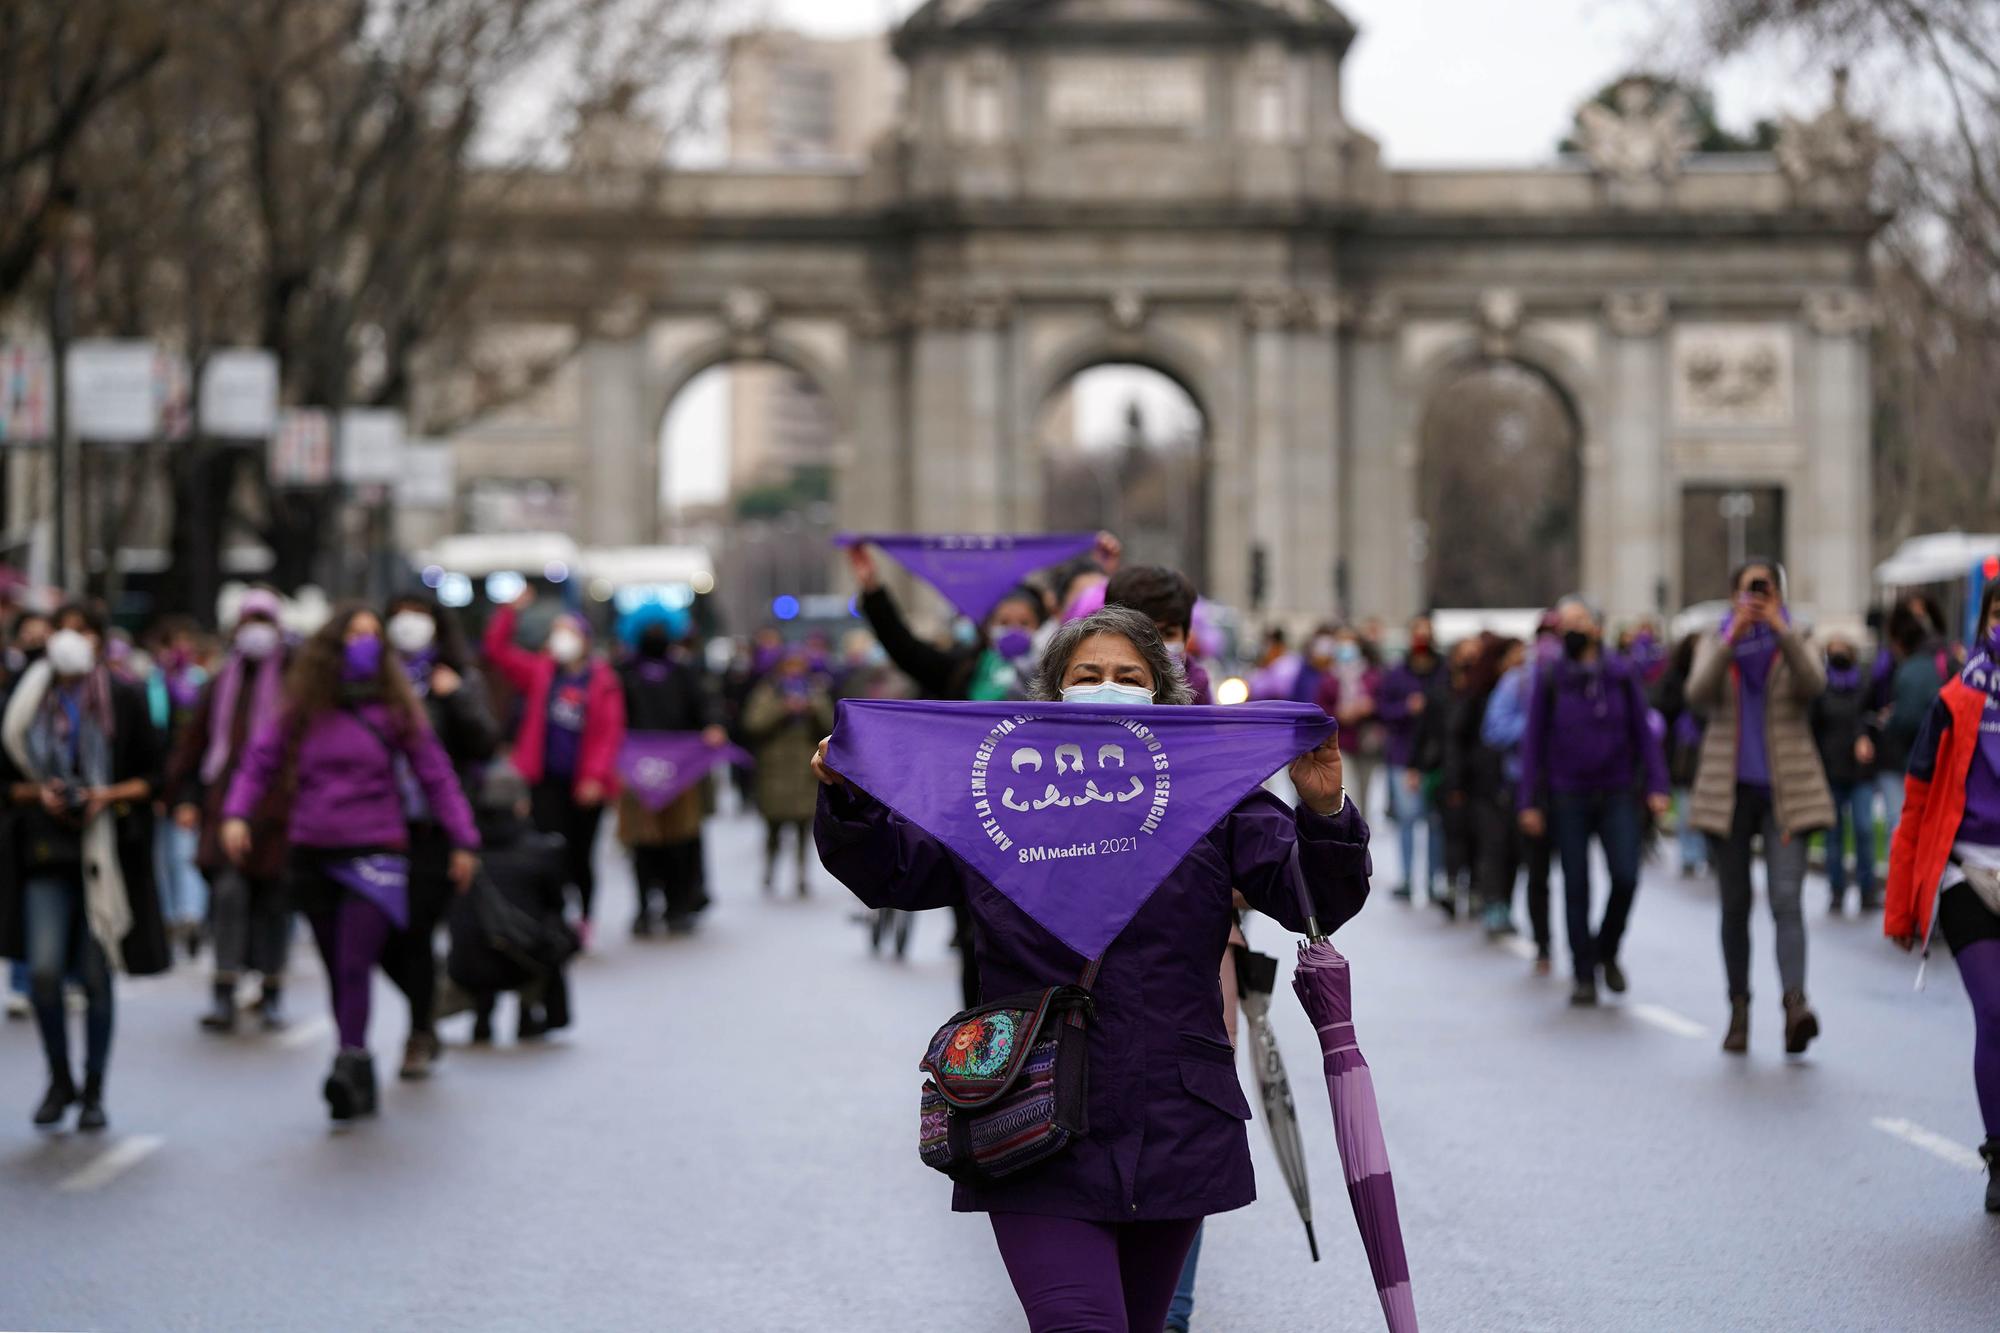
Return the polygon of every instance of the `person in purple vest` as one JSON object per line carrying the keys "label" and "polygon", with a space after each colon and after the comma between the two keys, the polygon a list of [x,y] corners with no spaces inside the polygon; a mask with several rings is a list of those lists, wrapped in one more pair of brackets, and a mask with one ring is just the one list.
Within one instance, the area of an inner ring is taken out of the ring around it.
{"label": "person in purple vest", "polygon": [[[1031,1329],[1156,1330],[1164,1327],[1178,1278],[1203,1217],[1248,1205],[1255,1193],[1245,1123],[1250,1115],[1225,1034],[1217,968],[1232,921],[1232,889],[1291,931],[1303,930],[1307,902],[1328,931],[1354,917],[1366,900],[1370,869],[1367,825],[1342,792],[1339,750],[1331,737],[1289,767],[1301,801],[1292,809],[1259,788],[1237,803],[1171,872],[1102,954],[1088,1030],[1088,1130],[1057,1156],[991,1184],[958,1186],[953,1210],[986,1213]],[[822,786],[814,831],[824,865],[868,905],[917,910],[963,901],[970,909],[985,995],[1000,996],[1074,982],[1084,960],[932,836],[832,771],[823,741],[812,763]],[[1109,606],[1057,630],[1043,653],[1032,690],[1035,701],[1167,705],[1187,703],[1187,690],[1150,618],[1127,607]]]}
{"label": "person in purple vest", "polygon": [[[1580,597],[1569,597],[1558,606],[1563,656],[1536,673],[1521,751],[1520,824],[1528,838],[1551,837],[1562,867],[1567,928],[1573,966],[1572,1005],[1591,1006],[1598,1002],[1598,977],[1612,993],[1624,993],[1628,982],[1617,957],[1637,889],[1646,807],[1658,819],[1671,808],[1664,753],[1648,722],[1648,705],[1635,668],[1624,658],[1604,650],[1602,616]],[[1600,924],[1593,931],[1589,848],[1593,838],[1601,845],[1610,873],[1610,892]]]}

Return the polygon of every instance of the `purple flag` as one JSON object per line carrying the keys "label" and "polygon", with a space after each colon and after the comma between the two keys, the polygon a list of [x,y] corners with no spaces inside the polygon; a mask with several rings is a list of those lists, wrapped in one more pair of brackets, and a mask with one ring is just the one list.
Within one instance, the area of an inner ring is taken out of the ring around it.
{"label": "purple flag", "polygon": [[1033,573],[1093,548],[1098,537],[1093,533],[1025,535],[987,534],[839,534],[833,540],[843,547],[869,542],[896,558],[910,572],[925,580],[966,616],[981,622],[1007,593]]}
{"label": "purple flag", "polygon": [[392,920],[398,929],[406,929],[408,925],[409,859],[400,853],[376,853],[327,862],[324,867],[326,877],[375,904]]}
{"label": "purple flag", "polygon": [[930,834],[1047,930],[1086,957],[1097,957],[1201,838],[1271,774],[1334,733],[1334,723],[1318,707],[1294,703],[1136,708],[1112,705],[847,700],[840,703],[827,762],[842,776]]}
{"label": "purple flag", "polygon": [[618,771],[629,792],[649,811],[661,811],[695,784],[715,765],[726,762],[749,767],[755,762],[749,754],[734,745],[711,746],[699,733],[675,732],[628,732],[618,758]]}

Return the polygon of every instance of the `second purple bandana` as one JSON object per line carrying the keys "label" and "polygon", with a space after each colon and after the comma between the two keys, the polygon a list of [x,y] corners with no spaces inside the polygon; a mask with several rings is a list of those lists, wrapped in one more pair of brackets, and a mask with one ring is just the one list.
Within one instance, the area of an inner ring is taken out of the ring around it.
{"label": "second purple bandana", "polygon": [[407,856],[396,853],[375,853],[325,862],[324,874],[342,887],[366,899],[382,910],[399,929],[408,929],[408,903],[409,861]]}
{"label": "second purple bandana", "polygon": [[734,745],[711,746],[697,733],[673,732],[629,732],[618,756],[618,771],[627,791],[650,812],[663,810],[720,763],[731,763],[747,767],[755,763],[750,755]]}
{"label": "second purple bandana", "polygon": [[835,771],[934,837],[1042,926],[1085,957],[1097,957],[1201,838],[1271,774],[1334,733],[1334,724],[1317,706],[1291,703],[1195,707],[847,700],[840,703],[827,761]]}
{"label": "second purple bandana", "polygon": [[959,610],[974,621],[983,621],[1004,596],[1035,572],[1091,549],[1098,539],[1094,533],[1032,535],[978,534],[840,534],[833,539],[841,547],[869,543],[888,553],[913,574],[927,581]]}

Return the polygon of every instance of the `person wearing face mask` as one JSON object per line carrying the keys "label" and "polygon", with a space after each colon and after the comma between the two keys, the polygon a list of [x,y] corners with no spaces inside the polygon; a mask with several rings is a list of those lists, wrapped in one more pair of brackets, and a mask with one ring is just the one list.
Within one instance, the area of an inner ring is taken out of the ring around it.
{"label": "person wearing face mask", "polygon": [[1875,792],[1874,739],[1871,733],[1868,680],[1850,639],[1836,635],[1829,639],[1824,657],[1828,688],[1810,704],[1811,725],[1833,799],[1835,821],[1826,838],[1825,854],[1830,893],[1830,912],[1843,913],[1850,875],[1846,850],[1850,835],[1854,851],[1851,877],[1858,887],[1860,909],[1865,912],[1881,909],[1876,876],[1873,808]]}
{"label": "person wearing face mask", "polygon": [[[385,635],[469,799],[481,788],[487,765],[498,749],[499,731],[487,702],[483,678],[472,664],[454,618],[428,593],[408,593],[391,600],[386,608]],[[383,970],[410,1003],[410,1029],[398,1077],[409,1081],[427,1078],[443,1050],[434,1028],[438,967],[435,936],[453,895],[449,873],[452,837],[431,808],[420,787],[405,778],[404,797],[409,823],[408,922],[392,934],[383,953]]]}
{"label": "person wearing face mask", "polygon": [[1204,705],[1214,702],[1209,675],[1192,653],[1194,607],[1198,597],[1192,582],[1179,571],[1162,566],[1134,566],[1121,569],[1105,586],[1106,605],[1124,606],[1139,611],[1153,621],[1171,658],[1181,669],[1190,689],[1191,702]]}
{"label": "person wearing face mask", "polygon": [[835,708],[823,681],[813,677],[805,653],[794,646],[781,660],[778,669],[752,691],[745,710],[745,729],[756,754],[756,803],[766,824],[765,893],[775,892],[775,875],[782,833],[788,827],[795,833],[799,897],[808,896],[808,828],[816,807],[817,789],[808,767],[818,739],[832,728]]}
{"label": "person wearing face mask", "polygon": [[1346,781],[1354,799],[1365,812],[1383,751],[1383,735],[1376,716],[1376,696],[1384,675],[1371,647],[1351,627],[1342,626],[1332,634],[1331,666],[1321,677],[1313,702],[1339,723],[1338,741],[1342,752]]}
{"label": "person wearing face mask", "polygon": [[[28,963],[33,1007],[49,1069],[49,1086],[32,1118],[45,1129],[60,1124],[70,1106],[81,1101],[78,1129],[98,1132],[109,1124],[103,1100],[115,1018],[111,974],[150,975],[167,970],[172,956],[154,886],[152,796],[158,768],[158,744],[143,689],[113,677],[101,659],[107,624],[99,608],[73,603],[56,612],[45,656],[25,669],[0,717],[0,741],[21,779],[9,788],[10,803],[24,812],[17,833],[20,874],[0,877],[0,953]],[[84,1080],[79,1090],[71,1064],[64,986],[71,979],[81,984],[86,999]]]}
{"label": "person wearing face mask", "polygon": [[[1305,928],[1307,904],[1329,931],[1357,914],[1368,893],[1367,828],[1342,791],[1340,751],[1330,738],[1289,767],[1300,802],[1291,809],[1261,788],[1241,800],[1170,873],[1106,950],[1089,982],[1087,1130],[1056,1156],[998,1182],[958,1185],[954,1210],[985,1213],[1031,1329],[1162,1329],[1202,1217],[1245,1206],[1254,1194],[1245,1122],[1250,1112],[1236,1079],[1215,972],[1233,919],[1233,889],[1291,931]],[[916,910],[968,902],[982,971],[994,996],[1075,983],[1082,959],[933,837],[833,771],[823,741],[812,762],[821,785],[814,832],[824,865],[868,906]],[[1056,632],[1032,678],[1035,702],[1169,706],[1187,703],[1188,692],[1150,618],[1124,606],[1109,606]]]}
{"label": "person wearing face mask", "polygon": [[[25,609],[16,614],[9,627],[5,661],[4,690],[0,690],[0,700],[10,693],[28,667],[42,656],[51,627],[48,615],[37,610]],[[9,1020],[25,1020],[32,1016],[29,970],[25,962],[17,960],[9,965],[8,990],[5,1003]],[[10,803],[0,803],[0,861],[10,864],[14,862],[15,831],[21,812]],[[0,749],[0,789],[9,789],[25,780]]]}
{"label": "person wearing face mask", "polygon": [[254,972],[261,981],[257,1019],[267,1032],[286,1024],[283,997],[293,918],[284,883],[285,831],[293,790],[282,783],[267,794],[265,806],[252,816],[253,846],[248,856],[233,860],[221,844],[222,804],[250,743],[282,710],[284,677],[292,659],[279,623],[282,604],[275,591],[253,587],[240,598],[225,660],[198,696],[166,767],[165,792],[176,828],[198,835],[195,862],[210,888],[209,921],[213,960],[210,1008],[199,1019],[202,1029],[221,1035],[233,1032],[238,1020],[236,994],[241,978]]}
{"label": "person wearing face mask", "polygon": [[1376,700],[1376,715],[1383,724],[1391,810],[1402,858],[1402,879],[1393,896],[1405,902],[1414,896],[1417,836],[1421,831],[1426,841],[1426,899],[1439,902],[1444,867],[1442,824],[1424,788],[1427,755],[1420,753],[1426,711],[1448,691],[1448,676],[1442,659],[1435,650],[1430,619],[1421,615],[1410,623],[1409,651],[1402,663],[1383,674]]}
{"label": "person wearing face mask", "polygon": [[[1490,698],[1481,727],[1481,742],[1499,756],[1504,787],[1518,798],[1521,775],[1521,753],[1539,672],[1553,665],[1561,656],[1561,634],[1557,612],[1545,611],[1538,622],[1534,641],[1510,656],[1504,673]],[[1493,882],[1487,901],[1506,901],[1509,909],[1502,917],[1511,928],[1511,902],[1517,867],[1526,866],[1525,896],[1536,950],[1534,973],[1545,977],[1553,972],[1550,900],[1551,843],[1545,830],[1534,837],[1524,831],[1506,848],[1507,858],[1489,871]]]}
{"label": "person wearing face mask", "polygon": [[409,923],[410,830],[405,792],[413,784],[451,841],[447,877],[462,892],[477,872],[479,837],[460,781],[396,655],[384,644],[382,622],[366,607],[349,607],[337,613],[301,647],[288,674],[282,712],[261,727],[229,785],[220,837],[225,851],[240,866],[254,854],[253,820],[273,789],[288,786],[305,795],[289,806],[286,881],[291,898],[307,917],[325,968],[339,1048],[322,1090],[332,1120],[344,1122],[376,1112],[376,1073],[366,1045],[372,975],[393,932]]}
{"label": "person wearing face mask", "polygon": [[522,708],[510,758],[531,789],[534,822],[538,830],[564,838],[566,877],[579,898],[578,935],[589,947],[595,894],[594,850],[605,806],[617,793],[616,763],[626,728],[624,694],[617,674],[609,664],[590,655],[584,622],[571,613],[557,616],[540,653],[523,648],[514,641],[520,613],[535,602],[535,590],[529,585],[512,604],[498,609],[486,627],[484,643],[488,663],[521,696]]}
{"label": "person wearing face mask", "polygon": [[[148,640],[151,665],[143,677],[151,715],[165,751],[174,751],[199,701],[208,674],[197,658],[195,624],[187,617],[171,617],[156,625]],[[183,827],[171,818],[156,819],[156,878],[171,938],[193,959],[198,953],[207,911],[208,886],[198,867],[199,829]],[[169,813],[162,800],[155,814]]]}
{"label": "person wearing face mask", "polygon": [[[669,934],[686,934],[707,906],[705,856],[702,831],[709,804],[708,784],[703,781],[654,812],[629,791],[620,797],[617,835],[632,855],[638,903],[632,932],[637,936],[651,935],[655,924],[654,902]],[[634,655],[619,667],[627,734],[700,732],[710,746],[727,743],[721,703],[697,655],[676,656],[671,628],[663,616],[653,616],[638,623]],[[748,698],[755,698],[760,683],[751,685],[739,725],[748,730]],[[763,774],[753,770],[752,781],[762,781]],[[782,655],[770,670],[782,670]]]}
{"label": "person wearing face mask", "polygon": [[1892,840],[1883,926],[1885,936],[1907,952],[1921,948],[1927,956],[1934,934],[1943,934],[1974,1014],[1973,1079],[1985,1136],[1979,1151],[1988,1171],[1983,1204],[1987,1213],[2000,1213],[2000,582],[1993,582],[1983,592],[1972,657],[1958,675],[1947,682],[1929,710],[1908,758],[1904,816]]}
{"label": "person wearing face mask", "polygon": [[[1670,808],[1663,750],[1648,724],[1648,705],[1634,668],[1623,658],[1603,650],[1601,617],[1583,600],[1571,597],[1558,607],[1562,638],[1562,658],[1536,674],[1521,750],[1519,825],[1528,837],[1551,836],[1563,869],[1567,930],[1573,965],[1572,1005],[1591,1006],[1598,1002],[1598,975],[1614,994],[1628,987],[1618,954],[1637,888],[1644,819],[1640,793],[1656,818]],[[1593,931],[1589,848],[1594,838],[1602,849],[1610,876],[1610,892],[1600,925]]]}
{"label": "person wearing face mask", "polygon": [[1782,570],[1771,560],[1753,559],[1731,576],[1732,607],[1718,629],[1704,635],[1688,685],[1688,701],[1708,716],[1692,803],[1693,823],[1708,836],[1721,896],[1723,957],[1732,1017],[1721,1049],[1735,1055],[1748,1051],[1752,845],[1762,841],[1783,997],[1785,1051],[1799,1055],[1820,1032],[1820,1023],[1805,997],[1807,945],[1802,900],[1809,836],[1835,825],[1835,809],[1810,722],[1810,705],[1827,687],[1825,667],[1788,616]]}

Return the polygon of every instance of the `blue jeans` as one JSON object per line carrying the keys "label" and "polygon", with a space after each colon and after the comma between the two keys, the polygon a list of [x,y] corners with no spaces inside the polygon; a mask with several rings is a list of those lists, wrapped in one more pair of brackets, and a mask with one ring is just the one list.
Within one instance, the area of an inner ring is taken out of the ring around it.
{"label": "blue jeans", "polygon": [[199,829],[184,829],[170,819],[160,819],[155,828],[155,870],[163,917],[169,927],[201,924],[206,919],[208,907],[208,884],[195,865],[200,839]]}
{"label": "blue jeans", "polygon": [[1826,867],[1832,895],[1836,902],[1844,898],[1848,880],[1845,851],[1845,834],[1852,827],[1855,849],[1855,879],[1864,900],[1872,899],[1876,891],[1875,836],[1873,813],[1876,785],[1870,781],[1849,785],[1833,785],[1832,790],[1836,823],[1826,837]]}
{"label": "blue jeans", "polygon": [[1708,864],[1708,850],[1706,836],[1692,826],[1692,791],[1683,787],[1675,793],[1678,812],[1678,829],[1677,836],[1679,856],[1683,869],[1695,873],[1706,872]]}
{"label": "blue jeans", "polygon": [[63,985],[67,977],[80,982],[87,997],[85,1077],[101,1080],[107,1068],[113,1030],[113,1000],[108,960],[102,948],[89,932],[84,913],[84,893],[78,871],[41,871],[32,874],[24,885],[24,921],[31,997],[52,1080],[62,1082],[72,1079]]}
{"label": "blue jeans", "polygon": [[1390,815],[1396,827],[1402,870],[1402,885],[1414,889],[1418,881],[1415,871],[1415,838],[1421,824],[1425,829],[1427,858],[1424,882],[1434,890],[1441,876],[1444,862],[1441,821],[1421,790],[1410,790],[1407,777],[1416,770],[1400,766],[1388,766],[1386,772],[1389,788]]}
{"label": "blue jeans", "polygon": [[1170,1308],[1165,1328],[1172,1333],[1186,1333],[1190,1329],[1195,1287],[1203,1231],[1198,1228],[1188,1254]]}
{"label": "blue jeans", "polygon": [[[1550,832],[1562,865],[1567,926],[1575,980],[1594,982],[1599,962],[1616,960],[1635,896],[1638,880],[1643,825],[1639,797],[1631,792],[1605,793],[1553,793],[1550,800]],[[1602,921],[1594,933],[1591,927],[1591,886],[1589,848],[1593,836],[1602,845],[1612,885]]]}
{"label": "blue jeans", "polygon": [[1906,773],[1899,771],[1885,771],[1877,774],[1874,784],[1882,797],[1884,828],[1891,840],[1899,824],[1904,805]]}

